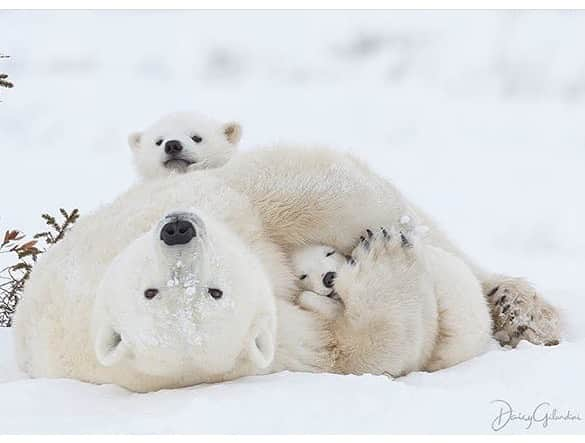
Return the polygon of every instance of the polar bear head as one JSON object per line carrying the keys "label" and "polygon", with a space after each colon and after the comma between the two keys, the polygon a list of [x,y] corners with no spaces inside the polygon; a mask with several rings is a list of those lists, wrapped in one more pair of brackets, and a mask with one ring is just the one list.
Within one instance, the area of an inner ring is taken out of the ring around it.
{"label": "polar bear head", "polygon": [[334,248],[326,245],[311,245],[300,247],[293,251],[291,255],[291,260],[293,269],[298,280],[298,285],[301,289],[310,291],[325,296],[331,295],[333,292],[334,282],[339,268],[349,259]]}
{"label": "polar bear head", "polygon": [[248,246],[223,223],[199,212],[174,212],[164,217],[152,231],[136,240],[112,261],[99,284],[93,314],[92,334],[97,360],[104,366],[129,365],[140,373],[177,379],[190,377],[190,383],[222,379],[230,376],[234,371],[254,373],[269,366],[273,360],[275,345],[276,311],[271,283],[262,265]]}
{"label": "polar bear head", "polygon": [[185,112],[167,115],[143,131],[133,133],[129,136],[128,141],[133,153],[136,168],[141,178],[154,178],[164,176],[174,172],[185,172],[189,170],[215,168],[224,165],[234,154],[241,136],[241,126],[236,122],[221,123],[198,113],[189,113]]}

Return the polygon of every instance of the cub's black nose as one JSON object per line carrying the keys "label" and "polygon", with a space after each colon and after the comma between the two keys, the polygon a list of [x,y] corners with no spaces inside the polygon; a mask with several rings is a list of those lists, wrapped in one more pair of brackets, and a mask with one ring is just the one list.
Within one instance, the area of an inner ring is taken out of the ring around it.
{"label": "cub's black nose", "polygon": [[332,288],[336,277],[336,273],[334,272],[328,272],[324,275],[323,280],[323,285],[327,288]]}
{"label": "cub's black nose", "polygon": [[182,151],[183,147],[179,140],[170,140],[165,143],[165,152],[170,155],[173,155],[178,153]]}
{"label": "cub's black nose", "polygon": [[189,243],[192,238],[196,236],[196,232],[195,228],[191,222],[184,220],[177,220],[168,223],[163,226],[160,233],[160,239],[167,245],[181,245]]}

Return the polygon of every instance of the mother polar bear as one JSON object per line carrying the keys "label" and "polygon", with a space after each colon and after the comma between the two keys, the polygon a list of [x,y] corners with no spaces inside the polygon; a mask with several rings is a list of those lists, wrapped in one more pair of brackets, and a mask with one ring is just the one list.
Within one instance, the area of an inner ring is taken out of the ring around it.
{"label": "mother polar bear", "polygon": [[[16,351],[20,367],[33,376],[70,377],[97,383],[116,383],[138,392],[225,380],[286,369],[319,372],[400,374],[429,367],[435,344],[440,341],[434,288],[421,239],[406,249],[399,234],[389,227],[404,215],[431,228],[425,243],[469,262],[398,190],[354,158],[328,149],[279,148],[240,153],[222,169],[190,173],[135,186],[106,207],[81,219],[66,238],[38,261],[15,317]],[[286,255],[297,246],[322,243],[355,256],[358,263],[349,263],[338,272],[337,289],[345,305],[344,315],[332,323],[294,305],[295,284]],[[537,319],[545,326],[529,335],[526,328],[515,334],[539,343],[558,338],[556,312],[522,281],[488,274],[469,264],[487,294],[483,309],[490,310],[500,331],[506,334],[517,323],[502,312],[506,296],[517,317],[529,313],[532,302],[543,304]],[[368,228],[388,227],[389,236],[376,234],[367,251],[363,242],[354,250],[358,238]],[[476,332],[486,335],[489,318]],[[482,313],[457,313],[485,318]],[[468,297],[483,297],[479,290]]]}

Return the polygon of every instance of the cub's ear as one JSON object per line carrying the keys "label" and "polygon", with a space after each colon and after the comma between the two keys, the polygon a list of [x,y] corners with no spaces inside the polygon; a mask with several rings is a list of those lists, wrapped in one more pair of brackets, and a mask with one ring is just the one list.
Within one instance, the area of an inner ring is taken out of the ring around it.
{"label": "cub's ear", "polygon": [[252,329],[252,334],[250,335],[249,348],[249,358],[256,368],[260,369],[264,369],[272,363],[275,352],[275,328],[271,327],[273,323],[269,318],[265,317],[258,322]]}
{"label": "cub's ear", "polygon": [[128,137],[128,142],[129,146],[133,149],[138,149],[140,146],[140,144],[142,133],[138,132],[133,132],[135,133],[131,133]]}
{"label": "cub's ear", "polygon": [[242,133],[242,129],[239,123],[235,122],[228,122],[223,127],[223,132],[227,139],[231,144],[237,144],[240,140]]}

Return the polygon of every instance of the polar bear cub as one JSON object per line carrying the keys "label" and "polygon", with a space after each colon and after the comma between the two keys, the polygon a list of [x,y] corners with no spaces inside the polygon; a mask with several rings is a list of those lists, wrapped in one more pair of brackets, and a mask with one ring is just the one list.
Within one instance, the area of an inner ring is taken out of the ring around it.
{"label": "polar bear cub", "polygon": [[328,320],[333,320],[343,312],[343,304],[334,289],[334,282],[340,267],[349,259],[332,247],[324,245],[308,245],[296,249],[291,256],[292,266],[297,278],[298,285],[302,290],[298,297],[298,304],[308,310],[319,314]]}
{"label": "polar bear cub", "polygon": [[[424,369],[432,371],[449,367],[473,357],[484,351],[490,339],[492,323],[484,296],[479,282],[463,262],[455,256],[431,245],[422,245],[428,268],[433,284],[437,307],[436,314],[436,325],[426,325],[429,330],[437,328],[435,344]],[[425,229],[414,229],[409,225],[410,221],[406,216],[401,221],[401,230],[383,230],[382,235],[375,235],[370,229],[364,234],[351,257],[344,255],[327,245],[310,245],[296,249],[291,256],[292,266],[298,280],[298,286],[304,290],[298,297],[298,304],[303,308],[313,312],[332,322],[332,327],[336,329],[336,321],[345,315],[344,298],[348,296],[342,288],[338,293],[335,281],[339,273],[344,273],[344,267],[350,268],[359,265],[353,257],[359,257],[371,250],[376,242],[383,242],[393,236],[399,236],[403,248],[412,248],[413,242],[419,242],[418,235]],[[392,305],[391,309],[400,310],[400,305],[412,305],[413,300],[404,300],[397,305]],[[421,309],[421,322],[429,321]],[[373,288],[376,282],[371,282]]]}
{"label": "polar bear cub", "polygon": [[235,152],[242,133],[241,126],[235,122],[222,123],[199,113],[189,112],[182,112],[166,115],[143,131],[130,134],[128,138],[128,142],[133,154],[135,166],[142,179],[150,179],[166,176],[174,172],[186,172],[190,170],[208,169],[220,167],[229,161]]}

